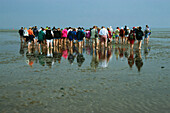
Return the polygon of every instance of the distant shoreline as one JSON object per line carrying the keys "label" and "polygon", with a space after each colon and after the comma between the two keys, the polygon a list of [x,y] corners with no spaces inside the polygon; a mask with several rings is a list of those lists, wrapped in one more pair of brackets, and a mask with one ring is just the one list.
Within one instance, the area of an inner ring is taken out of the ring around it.
{"label": "distant shoreline", "polygon": [[19,30],[15,29],[0,29],[0,32],[17,32]]}

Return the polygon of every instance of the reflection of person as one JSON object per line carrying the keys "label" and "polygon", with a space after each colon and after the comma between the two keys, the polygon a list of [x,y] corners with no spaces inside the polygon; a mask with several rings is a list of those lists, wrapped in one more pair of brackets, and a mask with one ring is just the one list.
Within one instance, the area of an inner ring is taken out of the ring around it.
{"label": "reflection of person", "polygon": [[100,54],[100,65],[102,68],[106,68],[108,66],[107,57],[107,49],[102,48]]}
{"label": "reflection of person", "polygon": [[69,55],[68,56],[68,60],[70,64],[73,64],[74,60],[73,49],[74,48],[70,48]]}
{"label": "reflection of person", "polygon": [[144,51],[145,59],[147,59],[148,54],[151,48],[148,46],[148,43],[145,43],[144,46]]}
{"label": "reflection of person", "polygon": [[77,56],[77,62],[79,67],[81,67],[81,66],[85,60],[85,59],[82,53],[82,49],[83,48],[79,47],[79,52]]}
{"label": "reflection of person", "polygon": [[98,50],[96,50],[96,54],[95,55],[95,50],[93,48],[93,54],[92,59],[90,65],[92,68],[96,69],[98,67],[99,61],[99,55]]}
{"label": "reflection of person", "polygon": [[130,51],[130,55],[128,59],[128,63],[130,68],[132,68],[132,67],[134,64],[134,54],[132,48]]}
{"label": "reflection of person", "polygon": [[139,50],[136,54],[135,58],[135,62],[136,66],[137,67],[139,72],[140,72],[141,68],[143,65],[143,63],[141,55],[141,51]]}
{"label": "reflection of person", "polygon": [[24,56],[24,49],[22,41],[20,44],[20,49],[19,53],[23,56]]}

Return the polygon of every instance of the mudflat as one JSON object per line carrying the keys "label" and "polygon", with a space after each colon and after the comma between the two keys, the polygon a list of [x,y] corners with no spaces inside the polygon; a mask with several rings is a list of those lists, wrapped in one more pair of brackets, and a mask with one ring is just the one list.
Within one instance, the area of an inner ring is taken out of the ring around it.
{"label": "mudflat", "polygon": [[[87,44],[85,47],[80,49],[75,47],[73,50],[66,48],[59,50],[57,47],[57,53],[51,51],[52,57],[47,57],[47,53],[51,52],[47,50],[44,54],[38,52],[38,50],[29,51],[24,44],[20,43],[18,32],[0,32],[0,107],[0,112],[3,113],[23,112],[28,113],[32,112],[41,113],[83,113],[81,112],[90,113],[115,113],[120,112],[141,113],[145,112],[156,113],[168,113],[170,110],[170,73],[169,69],[170,65],[170,38],[167,38],[170,32],[162,30],[163,31],[153,33],[151,38],[149,44],[142,44],[142,48],[140,52],[138,49],[130,50],[129,45],[113,44],[108,47],[108,48],[96,50],[91,47],[91,44]],[[71,53],[74,57],[70,62],[69,58]]]}

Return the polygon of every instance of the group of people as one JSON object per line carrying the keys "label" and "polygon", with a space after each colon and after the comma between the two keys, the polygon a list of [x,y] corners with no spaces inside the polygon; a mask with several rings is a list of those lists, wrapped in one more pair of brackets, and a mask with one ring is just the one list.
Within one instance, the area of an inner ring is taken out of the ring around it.
{"label": "group of people", "polygon": [[118,43],[125,44],[130,44],[131,49],[133,49],[134,44],[135,40],[137,41],[138,45],[138,49],[141,49],[141,46],[143,38],[143,36],[146,43],[150,42],[149,41],[149,38],[151,34],[151,30],[147,24],[146,27],[144,31],[142,31],[142,27],[133,27],[130,31],[129,27],[125,26],[124,29],[122,26],[121,28],[117,27],[116,30],[112,30],[114,29],[110,26],[109,28],[106,28],[103,26],[100,28],[96,26],[93,26],[93,28],[87,29],[86,30],[83,28],[82,27],[74,28],[69,27],[64,29],[57,28],[53,27],[51,30],[51,27],[46,26],[46,28],[40,27],[42,28],[38,29],[37,26],[31,27],[29,27],[29,29],[21,27],[21,29],[19,31],[21,43],[23,40],[26,44],[28,41],[28,48],[32,47],[34,45],[44,46],[44,44],[47,48],[60,47],[63,45],[68,45],[69,47],[73,47],[73,45],[78,45],[79,47],[83,47],[85,42],[92,42],[93,48],[94,46],[97,50],[101,45],[101,47],[105,47],[107,48],[109,43],[111,43],[114,41],[117,45]]}
{"label": "group of people", "polygon": [[[32,47],[34,48],[24,49],[24,45],[25,44],[21,43],[20,52],[24,57],[25,54],[27,64],[31,66],[32,68],[35,63],[38,63],[43,66],[47,66],[51,68],[53,65],[57,64],[62,63],[63,60],[67,60],[69,64],[73,65],[73,63],[75,67],[75,63],[78,67],[81,67],[85,61],[87,57],[85,56],[90,55],[91,57],[90,66],[93,71],[93,69],[95,70],[99,67],[104,68],[108,67],[109,63],[112,60],[110,59],[116,58],[116,60],[124,58],[127,59],[129,66],[131,69],[135,64],[139,72],[143,65],[143,63],[141,53],[141,49],[140,51],[132,50],[134,49],[129,49],[129,46],[121,45],[115,44],[117,45],[111,45],[111,44],[106,48],[102,48],[96,49],[92,47],[93,45],[89,43],[85,44],[87,45],[82,48],[80,47],[76,47],[70,48],[69,46],[63,47],[54,47],[54,49],[40,48],[37,46]],[[149,46],[145,42],[144,47],[144,51],[145,59],[147,59],[147,56],[150,50]]]}

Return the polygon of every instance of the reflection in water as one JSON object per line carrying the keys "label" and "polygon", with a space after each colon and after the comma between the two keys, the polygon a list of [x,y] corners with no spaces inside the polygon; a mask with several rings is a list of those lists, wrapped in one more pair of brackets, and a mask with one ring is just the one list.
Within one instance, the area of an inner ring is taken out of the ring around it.
{"label": "reflection in water", "polygon": [[[127,61],[130,68],[131,70],[134,64],[135,64],[138,70],[139,71],[140,71],[143,65],[142,55],[141,54],[141,50],[131,49],[130,49],[128,45],[117,45],[119,44],[114,45],[110,44],[107,48],[99,47],[99,49],[95,49],[92,45],[91,43],[86,43],[86,46],[84,47],[80,47],[72,46],[74,47],[63,46],[55,47],[51,49],[46,47],[47,46],[33,46],[29,48],[28,49],[24,49],[24,46],[21,42],[20,50],[20,54],[24,55],[24,53],[26,53],[26,61],[29,66],[30,64],[30,67],[33,67],[34,63],[38,63],[42,66],[47,66],[50,68],[56,63],[60,64],[62,60],[67,60],[69,64],[73,65],[77,64],[78,67],[81,67],[85,61],[86,60],[90,62],[88,65],[93,69],[95,70],[98,68],[104,68],[108,67],[110,61],[114,58],[115,61],[120,61],[118,60],[125,61],[125,65],[127,65],[126,62]],[[147,43],[147,45],[144,45],[144,54],[145,58],[147,57],[150,50],[150,48]],[[90,56],[91,56],[91,59],[88,58],[88,59],[85,57]],[[125,58],[126,60],[126,61],[124,60]],[[114,56],[113,54],[114,52]]]}

